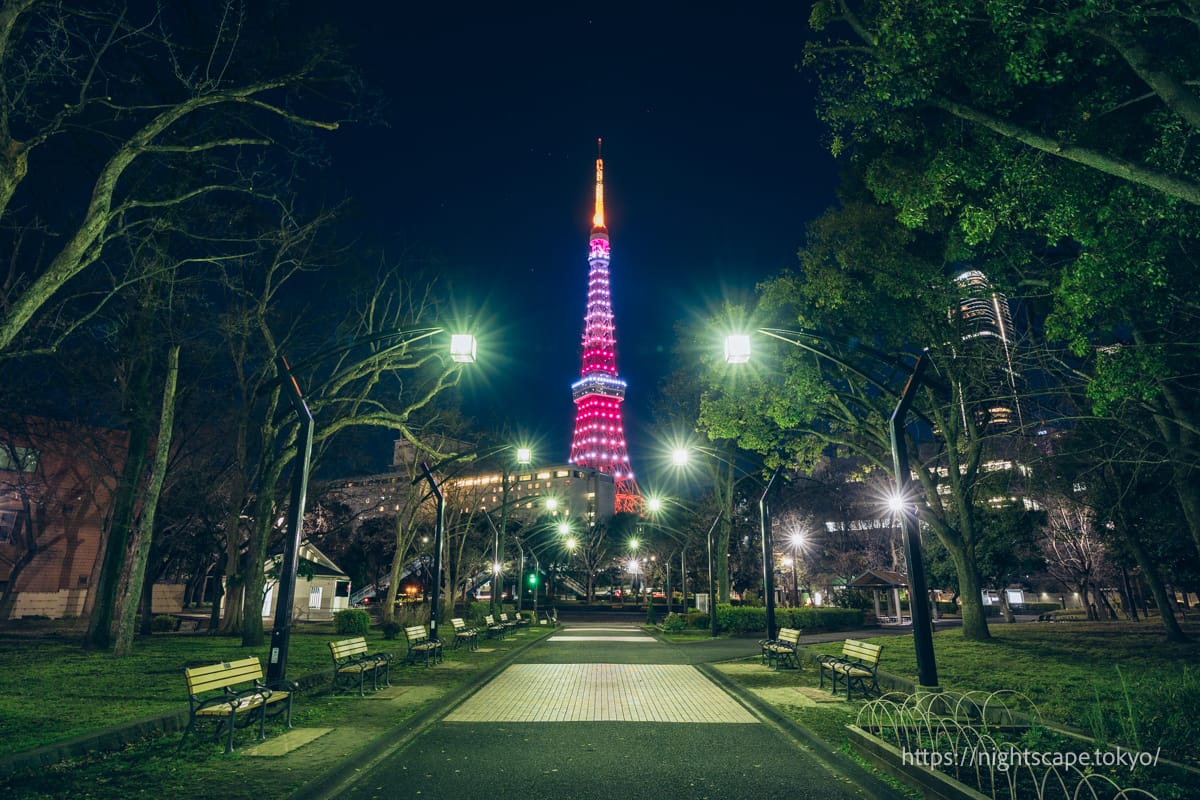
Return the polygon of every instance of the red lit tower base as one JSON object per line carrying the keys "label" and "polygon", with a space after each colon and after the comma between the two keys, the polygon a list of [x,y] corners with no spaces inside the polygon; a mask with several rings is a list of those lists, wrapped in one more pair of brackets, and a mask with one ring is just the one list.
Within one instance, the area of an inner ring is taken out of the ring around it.
{"label": "red lit tower base", "polygon": [[581,379],[571,387],[577,415],[569,462],[612,475],[614,480],[617,512],[641,513],[641,496],[628,457],[621,411],[626,385],[617,373],[615,329],[610,290],[610,241],[605,223],[603,197],[603,160],[596,159],[595,211],[590,238],[588,293],[582,347]]}

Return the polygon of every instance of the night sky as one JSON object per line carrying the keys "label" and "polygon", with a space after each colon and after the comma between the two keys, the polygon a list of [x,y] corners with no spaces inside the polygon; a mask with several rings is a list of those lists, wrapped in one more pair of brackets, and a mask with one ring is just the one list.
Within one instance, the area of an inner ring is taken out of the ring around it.
{"label": "night sky", "polygon": [[570,384],[579,378],[596,139],[602,136],[619,369],[628,386],[624,419],[632,463],[639,475],[649,461],[649,403],[667,367],[675,322],[731,297],[749,298],[757,281],[793,263],[806,223],[833,202],[834,170],[813,111],[811,79],[797,70],[807,26],[805,5],[643,3],[586,8],[579,4],[405,4],[403,9],[354,2],[316,4],[312,12],[340,29],[369,84],[387,98],[386,125],[346,127],[329,138],[337,186],[354,200],[350,219],[364,240],[395,254],[416,248],[439,254],[463,308],[484,308],[491,340],[480,342],[482,363],[467,394],[469,408],[488,426],[505,423],[538,435],[537,461],[566,460],[574,424]]}

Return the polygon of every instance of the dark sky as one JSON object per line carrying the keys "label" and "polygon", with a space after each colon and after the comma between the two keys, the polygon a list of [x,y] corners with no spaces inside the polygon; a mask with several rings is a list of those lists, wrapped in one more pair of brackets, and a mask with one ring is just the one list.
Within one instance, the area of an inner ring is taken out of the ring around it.
{"label": "dark sky", "polygon": [[321,3],[316,7],[353,42],[352,60],[362,65],[368,83],[387,97],[387,126],[351,126],[333,136],[335,167],[354,201],[354,224],[392,253],[418,246],[441,254],[463,308],[486,306],[489,333],[468,398],[474,411],[539,435],[538,461],[566,460],[574,424],[570,385],[579,375],[596,139],[602,136],[619,368],[628,385],[625,422],[635,472],[649,462],[648,405],[668,362],[675,321],[731,296],[748,296],[757,281],[793,263],[805,224],[833,201],[834,167],[820,140],[808,77],[798,72],[808,11],[804,4],[665,3],[648,0],[638,4],[514,3]]}

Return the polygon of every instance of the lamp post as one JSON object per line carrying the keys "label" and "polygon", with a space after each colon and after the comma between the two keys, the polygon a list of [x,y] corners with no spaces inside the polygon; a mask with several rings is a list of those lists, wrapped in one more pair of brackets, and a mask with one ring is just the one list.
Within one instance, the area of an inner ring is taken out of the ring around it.
{"label": "lamp post", "polygon": [[[286,678],[296,581],[315,423],[291,366],[281,354],[276,360],[277,381],[282,385],[295,412],[300,429],[297,443],[297,460],[293,466],[289,513],[279,576],[275,615],[270,645],[266,679],[269,684],[280,683]],[[443,333],[445,328],[435,327],[392,332],[360,338],[349,344],[320,354],[311,361],[319,361],[367,344],[390,342],[390,346],[373,355],[377,357],[422,339]],[[476,342],[473,336],[466,334],[452,334],[450,344],[450,359],[456,363],[474,363],[476,355]]]}
{"label": "lamp post", "polygon": [[[938,685],[932,638],[932,622],[928,606],[928,591],[919,536],[919,525],[913,504],[909,500],[910,468],[904,431],[906,417],[912,406],[928,361],[927,352],[922,351],[889,419],[889,434],[894,466],[902,534],[910,589],[915,652],[918,665],[918,683],[923,688],[937,691]],[[759,333],[805,349],[848,370],[890,395],[896,392],[843,360],[804,341],[805,338],[848,345],[871,358],[894,367],[905,366],[899,360],[868,347],[811,330],[793,331],[762,328]],[[725,337],[725,359],[728,364],[748,363],[751,355],[750,337],[744,333]]]}
{"label": "lamp post", "polygon": [[760,506],[762,558],[764,577],[764,587],[767,635],[767,640],[773,640],[776,634],[775,617],[775,602],[773,548],[771,540],[771,518],[768,500],[769,494],[783,467],[779,466],[774,471],[764,489],[760,499]]}

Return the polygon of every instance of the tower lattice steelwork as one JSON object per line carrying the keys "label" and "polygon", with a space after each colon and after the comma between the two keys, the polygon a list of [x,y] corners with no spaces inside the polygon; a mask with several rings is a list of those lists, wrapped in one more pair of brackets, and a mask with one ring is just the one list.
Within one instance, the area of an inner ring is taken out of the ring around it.
{"label": "tower lattice steelwork", "polygon": [[641,496],[629,461],[622,419],[622,407],[626,386],[617,373],[615,329],[610,290],[610,242],[605,222],[603,192],[603,160],[596,158],[595,209],[590,237],[588,293],[582,347],[581,379],[571,387],[576,408],[575,429],[569,461],[613,475],[616,494],[616,511],[641,512]]}

